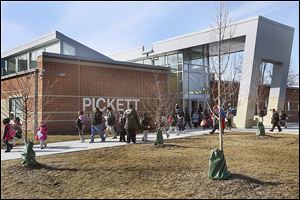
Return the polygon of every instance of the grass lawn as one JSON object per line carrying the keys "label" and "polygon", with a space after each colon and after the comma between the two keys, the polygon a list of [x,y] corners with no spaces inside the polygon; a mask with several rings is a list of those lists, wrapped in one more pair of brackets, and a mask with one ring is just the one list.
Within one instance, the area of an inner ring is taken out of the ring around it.
{"label": "grass lawn", "polygon": [[225,157],[228,169],[233,174],[229,180],[219,181],[208,179],[208,163],[211,149],[218,147],[218,135],[206,135],[165,141],[165,147],[154,147],[152,143],[130,145],[47,156],[37,157],[41,165],[33,170],[22,166],[20,160],[1,161],[1,198],[127,198],[263,198],[289,198],[299,199],[299,135],[273,134],[257,138],[254,133],[229,133],[224,136]]}

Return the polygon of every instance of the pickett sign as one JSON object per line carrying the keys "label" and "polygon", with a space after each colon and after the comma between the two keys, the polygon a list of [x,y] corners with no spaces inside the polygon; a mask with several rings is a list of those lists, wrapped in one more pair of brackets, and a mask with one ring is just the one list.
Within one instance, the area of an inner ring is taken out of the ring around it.
{"label": "pickett sign", "polygon": [[140,100],[141,99],[123,98],[114,98],[96,97],[98,98],[83,97],[83,111],[89,110],[87,111],[94,111],[97,107],[101,110],[99,111],[104,111],[108,108],[106,107],[113,107],[111,108],[115,111],[123,111],[130,107],[128,106],[131,104],[136,107],[135,108],[137,111],[137,105]]}

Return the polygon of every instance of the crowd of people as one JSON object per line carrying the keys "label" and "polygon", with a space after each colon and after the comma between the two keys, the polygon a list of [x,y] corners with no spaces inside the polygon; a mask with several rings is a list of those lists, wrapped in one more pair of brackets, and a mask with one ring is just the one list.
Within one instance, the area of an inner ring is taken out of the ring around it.
{"label": "crowd of people", "polygon": [[[89,143],[94,143],[95,136],[98,134],[102,142],[105,142],[107,136],[111,135],[113,139],[117,139],[119,135],[119,142],[136,143],[136,135],[139,129],[143,133],[142,142],[148,142],[148,134],[150,130],[158,129],[165,133],[168,138],[173,131],[177,135],[184,134],[186,131],[186,125],[188,124],[190,129],[194,128],[211,129],[210,134],[214,134],[217,129],[219,129],[219,117],[221,117],[221,128],[230,130],[232,127],[232,123],[233,119],[236,114],[236,110],[229,104],[227,105],[226,109],[222,108],[220,110],[216,104],[209,113],[208,109],[203,109],[201,105],[197,108],[193,108],[191,115],[188,111],[184,112],[183,111],[178,104],[176,104],[172,113],[166,116],[161,115],[158,120],[156,119],[151,119],[149,113],[144,112],[140,119],[136,110],[135,110],[131,104],[128,109],[124,111],[120,111],[115,115],[111,107],[107,107],[107,111],[104,115],[97,107],[89,118],[83,111],[79,111],[76,121],[76,126],[78,130],[80,141],[85,143],[84,132],[90,131],[90,139]],[[6,152],[10,152],[17,140],[24,140],[22,133],[22,123],[19,117],[12,117],[3,119],[4,128],[3,141],[6,146]],[[272,109],[272,118],[271,122],[273,126],[270,130],[272,132],[276,126],[280,132],[282,131],[281,126],[287,128],[286,121],[288,118],[283,110],[280,115],[275,109]],[[39,128],[35,134],[35,139],[40,142],[40,148],[42,149],[46,148],[48,131],[45,121],[41,121]]]}
{"label": "crowd of people", "polygon": [[[111,134],[113,139],[117,139],[119,135],[119,142],[136,143],[136,134],[139,129],[143,133],[142,142],[148,142],[148,132],[159,127],[169,138],[171,133],[175,133],[176,135],[185,134],[186,130],[186,125],[188,124],[190,129],[202,128],[203,130],[208,129],[212,129],[211,134],[213,134],[219,128],[218,124],[219,110],[217,106],[214,106],[211,113],[206,109],[203,110],[201,105],[197,108],[193,109],[190,115],[188,111],[184,112],[177,103],[171,113],[171,114],[159,117],[159,123],[154,120],[156,119],[151,119],[150,114],[146,112],[139,118],[138,114],[131,104],[125,112],[119,111],[115,116],[111,107],[108,107],[106,112],[104,115],[97,107],[90,117],[91,125],[90,143],[93,143],[96,133],[98,134],[102,142],[105,142],[106,137]],[[232,120],[235,114],[235,110],[229,104],[225,112],[221,107],[222,127],[230,130],[232,127]],[[78,130],[81,142],[84,142],[83,132],[84,132],[87,125],[88,118],[83,113],[83,111],[79,111],[76,123]]]}

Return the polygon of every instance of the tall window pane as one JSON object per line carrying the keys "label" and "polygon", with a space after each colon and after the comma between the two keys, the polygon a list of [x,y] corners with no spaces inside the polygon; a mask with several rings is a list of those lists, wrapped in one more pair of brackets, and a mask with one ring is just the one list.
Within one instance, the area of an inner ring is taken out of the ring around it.
{"label": "tall window pane", "polygon": [[165,66],[165,56],[161,56],[157,58],[154,60],[154,65],[163,66]]}
{"label": "tall window pane", "polygon": [[75,48],[72,46],[66,43],[63,43],[63,54],[68,55],[75,55]]}
{"label": "tall window pane", "polygon": [[[52,44],[50,45],[45,48],[46,53],[47,52],[54,53],[60,53],[60,47],[58,42],[54,44]],[[71,55],[70,53],[69,55]]]}
{"label": "tall window pane", "polygon": [[15,73],[16,71],[16,59],[14,58],[10,58],[12,59],[7,60],[7,74]]}
{"label": "tall window pane", "polygon": [[23,119],[23,113],[21,105],[21,102],[22,98],[12,98],[10,99],[9,100],[9,105],[10,111],[9,109],[10,114],[11,114],[15,117],[21,117],[19,118]]}
{"label": "tall window pane", "polygon": [[28,64],[28,54],[25,54],[18,57],[18,71],[23,71],[27,70]]}
{"label": "tall window pane", "polygon": [[36,68],[37,66],[37,60],[38,56],[42,55],[42,53],[44,50],[45,49],[41,49],[33,51],[32,50],[31,55],[30,68]]}
{"label": "tall window pane", "polygon": [[177,65],[178,63],[177,54],[172,54],[174,55],[168,55],[167,59],[168,65]]}

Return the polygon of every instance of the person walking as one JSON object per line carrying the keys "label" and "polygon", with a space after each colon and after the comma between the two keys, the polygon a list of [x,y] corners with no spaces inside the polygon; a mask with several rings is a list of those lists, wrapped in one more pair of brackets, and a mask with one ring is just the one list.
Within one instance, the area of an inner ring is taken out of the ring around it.
{"label": "person walking", "polygon": [[180,108],[178,104],[176,104],[175,107],[175,112],[177,120],[177,124],[179,131],[183,131],[181,132],[185,133],[185,128],[183,122],[184,118],[184,114],[182,110]]}
{"label": "person walking", "polygon": [[109,131],[113,136],[113,139],[116,139],[117,138],[117,134],[115,130],[114,129],[115,121],[115,117],[112,111],[112,107],[108,107],[107,110],[108,111],[107,116],[107,123],[106,134],[107,136]]}
{"label": "person walking", "polygon": [[285,111],[282,110],[280,116],[280,125],[285,127],[286,129],[287,127],[286,120],[288,119],[287,114],[286,116]]}
{"label": "person walking", "polygon": [[178,121],[175,111],[173,114],[168,117],[168,121],[169,127],[168,134],[171,134],[172,131],[175,131],[176,135],[180,135],[179,134],[177,126],[177,121]]}
{"label": "person walking", "polygon": [[274,109],[272,109],[272,114],[273,112],[271,120],[272,128],[271,127],[270,132],[274,132],[272,131],[275,129],[276,125],[280,133],[282,130],[279,123],[280,120],[278,112]]}
{"label": "person walking", "polygon": [[91,131],[90,142],[88,143],[94,143],[95,134],[98,133],[100,137],[102,142],[105,142],[105,139],[103,131],[103,127],[102,112],[98,109],[100,108],[96,108],[94,113],[93,114],[91,118]]}
{"label": "person walking", "polygon": [[231,130],[232,126],[232,120],[233,116],[232,112],[228,110],[226,114],[227,124],[226,125],[226,129]]}
{"label": "person walking", "polygon": [[185,122],[184,126],[185,128],[186,124],[188,124],[190,128],[191,129],[192,129],[191,122],[190,124],[191,118],[189,112],[190,111],[186,111],[185,115],[184,113],[185,118]]}
{"label": "person walking", "polygon": [[149,116],[148,118],[148,115],[145,111],[143,118],[141,120],[141,124],[143,133],[142,142],[146,142],[148,141],[147,138],[150,128],[150,122],[151,120]]}
{"label": "person walking", "polygon": [[[16,133],[16,134],[13,140],[13,146],[17,145],[16,144],[17,139],[18,140],[22,140],[22,125],[21,121],[19,117],[15,117],[14,120],[14,124],[12,126]],[[23,141],[24,143],[26,142],[24,141]]]}
{"label": "person walking", "polygon": [[211,133],[209,134],[215,134],[213,133],[217,130],[215,129],[219,129],[219,121],[218,116],[219,118],[219,113],[218,106],[215,105],[213,108],[213,112],[211,116],[213,121],[213,130],[209,132]]}
{"label": "person walking", "polygon": [[10,123],[10,118],[5,118],[4,120],[3,118],[4,130],[3,136],[2,140],[6,146],[6,150],[5,153],[10,152],[13,147],[13,145],[9,143],[13,140],[14,134],[12,134],[14,131],[11,124]]}
{"label": "person walking", "polygon": [[136,134],[137,130],[140,125],[138,117],[138,115],[135,109],[134,109],[132,104],[130,104],[129,107],[130,108],[126,110],[124,114],[125,123],[125,127],[127,134],[127,139],[126,143],[130,143],[132,141],[135,145],[136,141]]}
{"label": "person walking", "polygon": [[86,128],[87,124],[87,117],[88,116],[84,115],[83,111],[79,111],[78,113],[78,117],[76,121],[76,126],[78,130],[79,134],[79,135],[81,142],[84,142],[84,132]]}
{"label": "person walking", "polygon": [[47,144],[46,139],[47,141],[48,129],[46,125],[46,122],[44,121],[42,121],[41,120],[39,129],[37,133],[37,138],[40,142],[40,148],[42,149],[46,148]]}
{"label": "person walking", "polygon": [[125,124],[123,116],[124,116],[123,111],[119,111],[118,121],[117,128],[118,133],[120,137],[119,141],[122,142],[126,142],[125,138],[126,134],[126,132],[125,127],[124,129]]}

